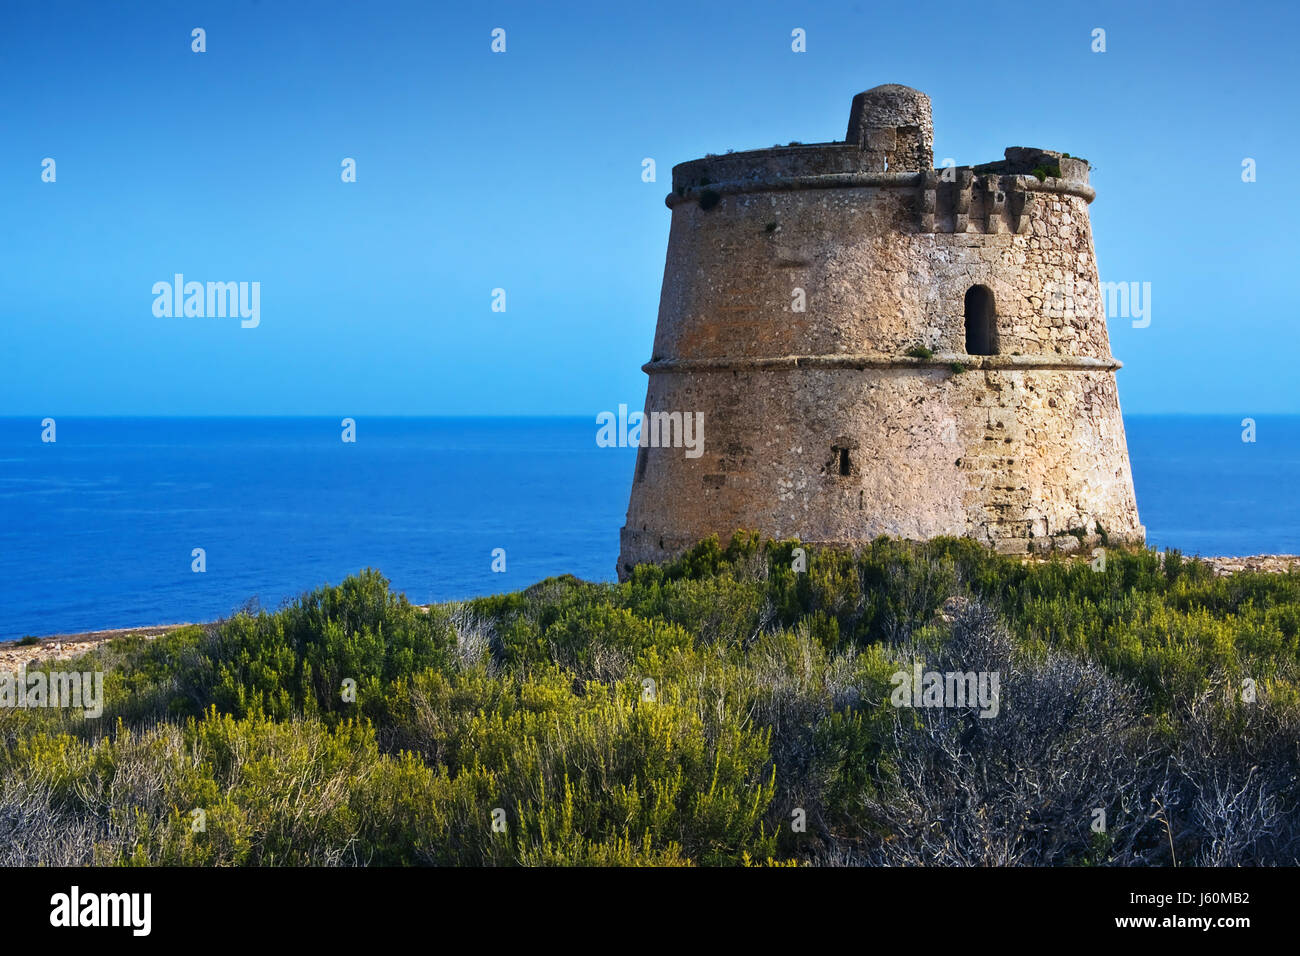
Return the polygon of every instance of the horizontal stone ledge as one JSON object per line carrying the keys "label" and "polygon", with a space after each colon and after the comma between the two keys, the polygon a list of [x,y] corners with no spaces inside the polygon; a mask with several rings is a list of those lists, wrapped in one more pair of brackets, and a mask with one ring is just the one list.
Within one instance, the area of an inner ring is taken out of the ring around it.
{"label": "horizontal stone ledge", "polygon": [[[927,174],[922,172],[889,173],[885,172],[856,172],[790,176],[778,176],[729,181],[686,188],[682,193],[672,192],[665,199],[665,204],[671,209],[683,203],[696,202],[704,192],[710,191],[720,196],[759,192],[838,188],[921,188]],[[1078,181],[1053,178],[1041,181],[1033,176],[1016,174],[1010,177],[1016,180],[1015,188],[1026,191],[1076,196],[1091,204],[1097,192],[1089,185]]]}
{"label": "horizontal stone ledge", "polygon": [[670,372],[752,370],[833,369],[913,369],[946,368],[957,362],[969,370],[1036,370],[1114,371],[1122,367],[1122,363],[1112,358],[1104,359],[1086,356],[1042,355],[1009,355],[977,356],[958,353],[937,353],[929,358],[873,353],[823,355],[793,355],[757,358],[717,357],[689,359],[660,359],[643,364],[642,370],[649,374]]}

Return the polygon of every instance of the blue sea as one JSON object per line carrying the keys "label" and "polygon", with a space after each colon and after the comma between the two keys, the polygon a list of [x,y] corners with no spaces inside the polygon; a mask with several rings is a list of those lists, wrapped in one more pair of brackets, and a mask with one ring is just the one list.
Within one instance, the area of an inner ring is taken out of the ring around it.
{"label": "blue sea", "polygon": [[[0,639],[216,618],[255,600],[270,609],[306,591],[369,566],[379,569],[416,604],[520,589],[546,576],[568,572],[589,580],[613,580],[636,449],[598,448],[592,418],[360,418],[355,443],[343,443],[339,418],[57,419],[57,442],[42,443],[39,418],[0,419]],[[1300,552],[1300,504],[1290,485],[1300,464],[1300,417],[1257,417],[1257,441],[1243,443],[1240,417],[1129,416],[1126,425],[1141,518],[1153,546],[1209,555]],[[505,549],[505,572],[493,572],[493,549]],[[205,573],[191,571],[195,548],[205,551]]]}

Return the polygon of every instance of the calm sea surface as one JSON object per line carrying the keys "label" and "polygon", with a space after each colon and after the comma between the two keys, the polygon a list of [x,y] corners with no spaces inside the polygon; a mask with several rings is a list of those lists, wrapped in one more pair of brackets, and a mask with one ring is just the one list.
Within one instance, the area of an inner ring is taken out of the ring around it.
{"label": "calm sea surface", "polygon": [[[378,568],[416,603],[520,589],[548,575],[568,572],[587,579],[612,579],[636,449],[597,448],[593,419],[359,419],[356,444],[341,442],[339,419],[58,419],[57,443],[41,443],[39,419],[0,419],[0,639],[218,617],[255,598],[267,607],[368,566]],[[1151,545],[1205,554],[1300,553],[1300,504],[1291,486],[1300,464],[1300,417],[1258,417],[1256,443],[1243,443],[1239,417],[1130,417],[1126,421],[1139,508]],[[494,548],[506,549],[506,573],[491,571]],[[206,573],[190,570],[195,547],[206,552]]]}

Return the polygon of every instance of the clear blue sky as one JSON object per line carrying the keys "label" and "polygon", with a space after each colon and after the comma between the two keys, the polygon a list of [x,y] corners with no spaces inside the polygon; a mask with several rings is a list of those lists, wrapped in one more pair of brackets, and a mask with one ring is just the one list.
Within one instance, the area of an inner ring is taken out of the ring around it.
{"label": "clear blue sky", "polygon": [[[1300,412],[1296,383],[1298,242],[1297,13],[1294,3],[1211,4],[838,3],[478,3],[56,2],[5,4],[0,15],[0,208],[5,212],[0,271],[0,414],[583,414],[642,404],[670,215],[663,204],[673,164],[711,152],[842,138],[852,94],[888,81],[924,89],[933,99],[937,155],[963,164],[997,159],[1008,144],[1058,148],[1090,159],[1099,196],[1091,211],[1103,279],[1153,283],[1151,327],[1110,322],[1125,412]],[[230,319],[155,319],[151,286],[179,271],[191,279],[260,281],[261,327],[246,330]],[[340,183],[342,158],[358,160],[358,183]],[[507,54],[489,52],[492,28],[507,29]],[[190,30],[207,29],[207,53],[190,52]],[[641,159],[657,159],[659,182],[641,182]],[[792,28],[807,30],[808,53],[790,52]],[[1107,30],[1107,53],[1090,52],[1092,28]],[[42,158],[57,160],[57,183],[40,182]],[[490,311],[492,288],[507,289],[507,313]],[[1242,158],[1258,161],[1258,182],[1241,182]]]}

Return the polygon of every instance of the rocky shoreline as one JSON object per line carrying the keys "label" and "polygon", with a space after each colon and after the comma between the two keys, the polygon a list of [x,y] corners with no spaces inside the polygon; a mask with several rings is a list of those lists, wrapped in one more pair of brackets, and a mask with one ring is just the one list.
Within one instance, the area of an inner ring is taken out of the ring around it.
{"label": "rocky shoreline", "polygon": [[[33,663],[39,664],[72,659],[88,652],[117,637],[129,635],[138,635],[152,639],[191,624],[178,624],[131,628],[120,628],[72,634],[61,634],[40,638],[37,643],[24,645],[14,642],[0,643],[0,671],[16,672]],[[1210,565],[1216,576],[1227,576],[1244,571],[1267,573],[1285,573],[1293,569],[1300,569],[1300,555],[1278,554],[1262,554],[1250,556],[1199,557],[1194,558]]]}
{"label": "rocky shoreline", "polygon": [[1254,571],[1268,573],[1285,573],[1294,568],[1300,568],[1300,555],[1256,555],[1243,557],[1218,557],[1197,559],[1212,565],[1216,576],[1227,576],[1242,571]]}
{"label": "rocky shoreline", "polygon": [[51,662],[74,659],[117,637],[129,635],[142,635],[150,640],[189,624],[168,625],[131,628],[120,628],[72,634],[61,634],[40,638],[37,644],[24,644],[17,642],[0,643],[0,672],[14,672],[22,669],[32,663],[43,664]]}

